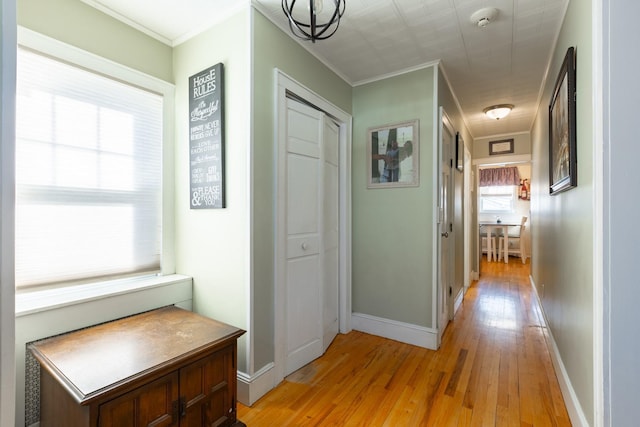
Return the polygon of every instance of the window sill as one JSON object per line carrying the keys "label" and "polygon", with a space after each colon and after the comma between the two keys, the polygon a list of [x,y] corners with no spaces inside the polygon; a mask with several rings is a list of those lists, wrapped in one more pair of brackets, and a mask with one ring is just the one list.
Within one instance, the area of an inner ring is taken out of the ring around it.
{"label": "window sill", "polygon": [[109,281],[37,291],[16,293],[15,302],[15,309],[16,317],[26,316],[34,313],[57,309],[63,307],[140,291],[152,288],[159,288],[192,279],[190,277],[176,274],[161,276],[148,276],[140,278]]}

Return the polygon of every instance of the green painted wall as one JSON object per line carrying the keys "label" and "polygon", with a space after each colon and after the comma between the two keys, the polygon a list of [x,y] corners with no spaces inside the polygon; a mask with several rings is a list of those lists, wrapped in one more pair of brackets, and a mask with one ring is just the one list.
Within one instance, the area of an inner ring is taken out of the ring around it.
{"label": "green painted wall", "polygon": [[274,162],[276,150],[276,142],[274,138],[275,102],[275,85],[274,68],[279,69],[292,78],[346,112],[351,113],[351,86],[344,81],[268,20],[260,12],[253,10],[252,66],[253,70],[253,111],[252,116],[253,140],[252,151],[253,167],[252,180],[253,216],[252,233],[254,246],[252,251],[254,283],[253,304],[255,347],[254,355],[256,370],[274,360],[274,269],[274,243],[275,175]]}
{"label": "green painted wall", "polygon": [[[565,368],[589,425],[593,425],[594,421],[593,292],[593,264],[602,261],[594,258],[594,198],[593,107],[594,103],[592,65],[592,1],[571,1],[569,6],[553,57],[547,82],[532,131],[532,253],[532,276],[542,298],[543,307]],[[578,187],[551,197],[548,192],[548,108],[550,96],[566,52],[569,46],[575,46],[577,51],[577,135]]]}
{"label": "green painted wall", "polygon": [[[454,211],[453,232],[450,239],[454,245],[454,273],[452,291],[454,298],[460,294],[464,285],[464,239],[465,233],[472,233],[472,239],[471,244],[475,246],[475,232],[464,229],[464,175],[454,168],[452,172],[454,179]],[[453,92],[440,69],[439,68],[438,83],[437,105],[442,106],[447,115],[451,121],[455,132],[459,132],[466,147],[471,151],[473,141],[464,121],[461,113],[455,101]],[[455,147],[453,147],[453,155],[455,160]],[[464,173],[470,173],[470,171],[464,171]],[[473,264],[474,260],[469,260]]]}
{"label": "green painted wall", "polygon": [[438,82],[437,105],[442,106],[450,119],[455,131],[460,132],[465,142],[465,145],[471,148],[472,139],[456,103],[452,90],[444,77],[443,72],[438,68]]}
{"label": "green painted wall", "polygon": [[351,113],[352,107],[352,90],[351,86],[308,52],[289,35],[274,25],[258,11],[253,10],[253,46],[252,50],[254,75],[254,110],[257,116],[255,126],[263,130],[266,126],[265,122],[270,121],[269,128],[273,128],[273,116],[265,113],[273,113],[274,91],[274,69],[277,68],[301,84],[330,102],[347,113]]}
{"label": "green painted wall", "polygon": [[[434,85],[434,68],[427,68],[403,75],[356,87],[353,92],[353,155],[352,159],[353,245],[353,311],[374,316],[426,327],[435,327],[432,323],[432,296],[433,290],[432,275],[434,206],[437,197],[433,192],[433,165]],[[416,188],[367,189],[366,141],[368,128],[412,120],[419,119],[420,151],[419,167],[420,171],[420,186]]]}
{"label": "green painted wall", "polygon": [[172,63],[172,48],[150,37],[78,0],[17,0],[17,19],[19,25],[124,65],[169,82],[173,82]]}
{"label": "green painted wall", "polygon": [[[174,48],[174,67],[176,90],[176,150],[175,157],[176,179],[176,273],[193,276],[193,291],[194,311],[247,330],[250,306],[249,274],[251,262],[249,244],[250,216],[249,191],[250,121],[250,16],[248,8],[214,27]],[[188,77],[220,62],[224,63],[225,95],[225,167],[226,209],[190,210],[189,169],[189,132]],[[246,373],[248,365],[248,336],[246,333],[238,342],[238,369]]]}
{"label": "green painted wall", "polygon": [[477,138],[473,143],[473,149],[472,153],[474,159],[483,158],[491,158],[490,153],[489,142],[492,141],[508,139],[514,139],[514,153],[510,154],[501,155],[500,158],[506,158],[509,156],[532,154],[531,145],[531,137],[529,133],[517,133],[519,134],[507,135],[502,135],[495,137]]}

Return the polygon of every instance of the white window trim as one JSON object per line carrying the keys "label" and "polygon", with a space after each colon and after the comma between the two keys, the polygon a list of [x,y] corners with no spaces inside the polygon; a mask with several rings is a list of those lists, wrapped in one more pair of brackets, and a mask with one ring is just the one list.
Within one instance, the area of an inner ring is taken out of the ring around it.
{"label": "white window trim", "polygon": [[172,285],[183,282],[191,282],[191,277],[173,274],[164,276],[145,276],[128,279],[113,280],[81,285],[63,287],[19,293],[16,294],[16,317],[20,317],[92,301],[140,291]]}
{"label": "white window trim", "polygon": [[[174,197],[175,189],[175,168],[173,162],[174,155],[175,85],[51,38],[19,26],[17,34],[18,44],[31,49],[98,73],[102,74],[159,94],[164,97],[163,106],[162,198],[162,238],[161,275],[153,277],[126,279],[93,284],[82,289],[77,286],[71,287],[63,287],[45,291],[22,291],[16,294],[16,311],[22,314],[49,309],[53,304],[58,306],[92,300],[112,293],[116,294],[165,283],[171,277],[175,277],[175,229]],[[45,296],[51,303],[43,302]]]}

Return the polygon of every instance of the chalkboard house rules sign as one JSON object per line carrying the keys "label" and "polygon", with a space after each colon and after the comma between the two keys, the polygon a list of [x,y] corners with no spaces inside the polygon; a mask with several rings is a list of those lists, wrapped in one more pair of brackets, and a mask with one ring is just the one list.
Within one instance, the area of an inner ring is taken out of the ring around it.
{"label": "chalkboard house rules sign", "polygon": [[190,182],[190,209],[202,209],[225,208],[224,165],[224,91],[223,64],[219,63],[190,77],[189,82],[190,93],[189,98]]}

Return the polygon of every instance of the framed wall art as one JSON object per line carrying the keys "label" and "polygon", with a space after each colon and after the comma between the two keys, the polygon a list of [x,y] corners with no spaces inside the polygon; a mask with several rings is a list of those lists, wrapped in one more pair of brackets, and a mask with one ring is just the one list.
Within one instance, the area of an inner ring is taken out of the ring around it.
{"label": "framed wall art", "polygon": [[549,109],[549,178],[550,182],[549,191],[551,195],[577,187],[576,123],[576,84],[575,51],[574,47],[570,47],[567,51],[552,93]]}
{"label": "framed wall art", "polygon": [[190,209],[208,209],[225,208],[225,172],[224,153],[225,145],[224,104],[224,68],[223,63],[219,63],[189,77],[189,143]]}
{"label": "framed wall art", "polygon": [[505,140],[489,141],[489,155],[498,155],[509,154],[514,153],[514,139],[503,139]]}
{"label": "framed wall art", "polygon": [[367,188],[376,188],[410,187],[419,185],[419,138],[418,119],[405,122],[370,128],[368,132],[367,149]]}

